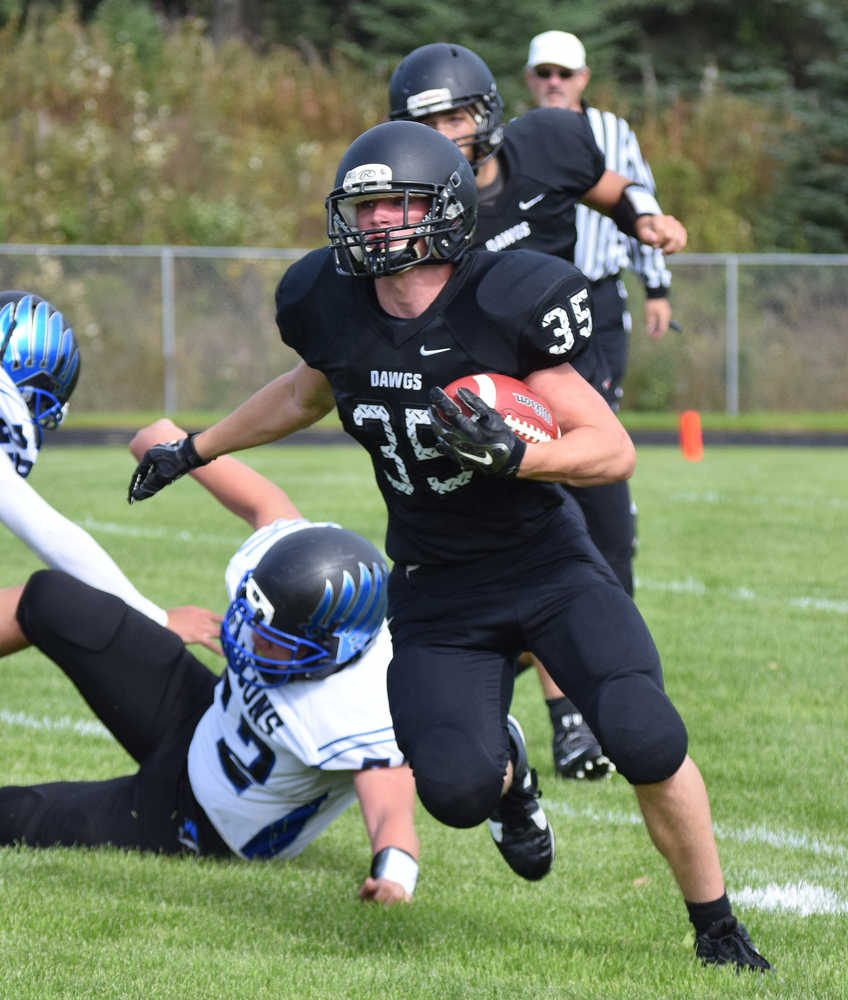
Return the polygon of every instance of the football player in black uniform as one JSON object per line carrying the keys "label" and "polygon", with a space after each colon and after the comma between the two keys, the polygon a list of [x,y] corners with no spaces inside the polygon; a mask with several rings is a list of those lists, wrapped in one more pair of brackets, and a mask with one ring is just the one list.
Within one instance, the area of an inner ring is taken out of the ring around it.
{"label": "football player in black uniform", "polygon": [[[480,198],[478,222],[473,244],[494,251],[529,248],[573,262],[576,239],[576,204],[583,201],[611,216],[623,231],[669,253],[684,247],[687,233],[676,219],[662,214],[652,192],[607,168],[585,115],[556,108],[536,108],[502,125],[503,104],[490,69],[476,53],[458,44],[438,43],[421,46],[407,55],[394,70],[389,85],[390,119],[422,120],[458,143],[474,169]],[[635,527],[627,483],[621,482],[571,488],[584,514],[591,537],[629,594],[633,594],[632,561],[635,542]],[[537,664],[553,727],[553,759],[556,772],[566,778],[599,778],[608,774],[609,760],[576,706],[562,694],[542,666]],[[616,402],[610,367],[599,344],[593,343],[580,359],[579,370],[612,405]],[[528,666],[532,657],[521,657],[521,666]]]}
{"label": "football player in black uniform", "polygon": [[[412,766],[420,800],[432,815],[450,826],[469,827],[489,818],[491,833],[508,863],[525,878],[541,878],[552,866],[553,840],[525,755],[520,728],[508,717],[515,656],[524,649],[535,652],[572,696],[635,791],[651,837],[672,868],[696,929],[697,954],[706,962],[767,969],[732,913],[724,888],[703,780],[687,753],[686,728],[663,690],[660,660],[644,620],[590,540],[576,503],[557,483],[588,484],[625,479],[633,470],[635,449],[607,403],[570,364],[591,333],[587,281],[575,267],[554,256],[523,251],[505,255],[467,251],[476,219],[477,191],[470,165],[451,141],[419,123],[400,121],[378,125],[356,139],[342,159],[327,203],[331,248],[311,252],[289,268],[277,289],[277,321],[283,338],[303,359],[213,426],[179,442],[154,446],[145,453],[130,483],[129,500],[145,499],[186,472],[226,452],[265,443],[312,424],[336,405],[345,429],[368,450],[388,512],[386,550],[393,560],[388,612],[394,645],[387,690],[398,743]],[[478,396],[464,396],[476,417],[468,418],[440,389],[458,376],[494,370],[523,380],[551,403],[563,437],[544,444],[524,444]]]}

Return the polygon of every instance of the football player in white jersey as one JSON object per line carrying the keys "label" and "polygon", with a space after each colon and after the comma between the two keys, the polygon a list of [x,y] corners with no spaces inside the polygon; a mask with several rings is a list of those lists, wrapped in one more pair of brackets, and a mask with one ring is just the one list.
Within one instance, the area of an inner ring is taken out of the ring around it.
{"label": "football player in white jersey", "polygon": [[[193,473],[218,499],[256,529],[230,560],[225,579],[230,602],[220,631],[228,666],[218,679],[173,636],[122,602],[61,573],[40,570],[27,583],[18,606],[18,621],[26,637],[61,666],[100,718],[140,765],[136,774],[106,781],[0,788],[0,843],[19,841],[31,846],[109,844],[135,849],[261,859],[286,859],[298,854],[349,805],[358,800],[371,845],[372,865],[358,892],[361,898],[387,904],[411,899],[417,876],[418,841],[413,823],[415,793],[412,775],[396,743],[387,700],[386,671],[392,653],[385,617],[387,566],[373,544],[338,525],[305,520],[283,491],[235,458],[225,457]],[[139,432],[130,447],[139,458],[151,443],[186,433],[165,419]]]}
{"label": "football player in white jersey", "polygon": [[[80,372],[80,354],[75,335],[60,311],[35,294],[19,291],[0,292],[0,513],[0,521],[49,566],[60,569],[100,589],[113,593],[161,625],[166,625],[188,642],[199,642],[215,650],[219,618],[205,609],[188,606],[165,611],[139,592],[100,545],[81,527],[62,515],[43,499],[27,479],[37,460],[45,430],[54,430],[62,423]],[[15,622],[13,613],[22,587],[0,589],[0,656],[27,645]]]}

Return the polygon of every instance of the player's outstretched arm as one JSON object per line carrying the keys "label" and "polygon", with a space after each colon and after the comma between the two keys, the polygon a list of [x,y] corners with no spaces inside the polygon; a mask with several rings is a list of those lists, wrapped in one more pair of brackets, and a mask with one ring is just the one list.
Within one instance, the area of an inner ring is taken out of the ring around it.
{"label": "player's outstretched arm", "polygon": [[[191,471],[190,475],[227,509],[243,519],[255,530],[280,518],[297,519],[303,517],[285,491],[246,464],[228,455],[223,455],[211,463]],[[139,430],[130,442],[130,451],[137,460],[141,460],[146,451],[157,443],[166,440],[177,440],[187,436],[187,432],[168,418],[161,418]]]}
{"label": "player's outstretched arm", "polygon": [[333,408],[334,400],[329,384],[322,374],[302,363],[269,383],[231,413],[208,429],[181,441],[149,448],[142,457],[131,480],[128,493],[129,502],[146,499],[185,474],[206,464],[218,456],[271,442],[313,424]]}
{"label": "player's outstretched arm", "polygon": [[354,784],[371,844],[373,858],[370,873],[359,890],[359,899],[388,904],[411,901],[417,879],[419,844],[413,823],[415,798],[414,781],[410,767],[372,768],[354,773]]}

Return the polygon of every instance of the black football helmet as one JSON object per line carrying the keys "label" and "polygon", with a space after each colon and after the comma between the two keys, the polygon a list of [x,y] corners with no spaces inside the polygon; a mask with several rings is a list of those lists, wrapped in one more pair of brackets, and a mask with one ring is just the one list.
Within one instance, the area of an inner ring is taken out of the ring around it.
{"label": "black football helmet", "polygon": [[[379,277],[405,270],[414,265],[458,260],[468,247],[476,223],[478,196],[474,175],[466,159],[454,143],[433,129],[416,122],[398,121],[379,124],[358,137],[343,156],[338,168],[334,189],[326,200],[329,240],[334,250],[337,270],[346,275]],[[358,227],[356,203],[394,196],[404,201],[403,224],[387,228],[362,230]],[[431,207],[419,223],[407,222],[409,198],[429,198]],[[414,229],[412,237],[399,242],[398,231]]]}
{"label": "black football helmet", "polygon": [[390,119],[420,119],[439,112],[459,108],[467,108],[475,119],[476,131],[456,141],[459,146],[473,145],[472,167],[476,169],[496,151],[503,138],[503,103],[492,74],[485,62],[471,50],[457,44],[435,43],[419,47],[407,55],[394,70],[389,83]]}
{"label": "black football helmet", "polygon": [[[386,613],[388,569],[382,555],[370,542],[353,532],[331,525],[316,525],[286,534],[267,550],[255,568],[244,575],[221,625],[221,641],[229,665],[239,676],[248,670],[246,680],[258,687],[275,687],[294,679],[322,679],[351,663],[369,647],[379,632]],[[281,647],[266,653],[254,650],[256,636]]]}
{"label": "black football helmet", "polygon": [[37,436],[37,446],[41,446],[42,430],[58,428],[66,414],[69,400],[77,383],[80,371],[80,352],[74,333],[60,312],[48,302],[37,295],[23,291],[0,291],[0,362],[18,388],[31,413]]}

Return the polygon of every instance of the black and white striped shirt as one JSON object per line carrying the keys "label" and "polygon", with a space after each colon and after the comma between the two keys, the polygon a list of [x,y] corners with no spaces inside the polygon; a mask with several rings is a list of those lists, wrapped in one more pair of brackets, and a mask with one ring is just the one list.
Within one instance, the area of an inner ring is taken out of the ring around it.
{"label": "black and white striped shirt", "polygon": [[[575,264],[592,282],[614,275],[627,266],[640,276],[648,293],[653,296],[661,295],[670,285],[671,275],[662,252],[621,233],[612,219],[593,210],[581,203],[577,205],[576,220],[578,237],[575,252]],[[636,137],[626,120],[613,113],[586,106],[584,110],[599,148],[604,154],[606,168],[624,176],[655,193],[655,183],[650,169],[643,157]]]}

